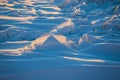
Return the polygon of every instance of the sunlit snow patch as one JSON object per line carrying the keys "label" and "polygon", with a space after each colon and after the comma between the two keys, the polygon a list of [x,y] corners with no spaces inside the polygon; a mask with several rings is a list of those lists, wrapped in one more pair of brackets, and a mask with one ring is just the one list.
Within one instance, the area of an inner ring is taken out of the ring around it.
{"label": "sunlit snow patch", "polygon": [[34,50],[32,51],[36,50],[34,51],[38,50],[36,51],[41,51],[45,50],[43,51],[48,50],[66,50],[74,48],[75,46],[74,42],[66,38],[65,36],[61,35],[50,34],[46,34],[42,36],[41,36],[35,40],[29,45],[24,47],[25,48],[20,49],[22,50],[20,51],[27,52]]}

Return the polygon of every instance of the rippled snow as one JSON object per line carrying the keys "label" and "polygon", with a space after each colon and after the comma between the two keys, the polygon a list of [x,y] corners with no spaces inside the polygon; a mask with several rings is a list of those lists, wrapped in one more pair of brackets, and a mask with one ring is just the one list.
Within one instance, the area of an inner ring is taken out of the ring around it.
{"label": "rippled snow", "polygon": [[8,62],[15,62],[24,61],[27,63],[27,61],[39,61],[41,64],[44,63],[43,66],[53,66],[80,65],[87,66],[85,65],[92,66],[120,66],[120,62],[119,64],[120,58],[120,35],[120,4],[116,2],[110,0],[109,2],[105,1],[101,3],[102,2],[97,2],[85,0],[80,1],[74,0],[67,0],[63,1],[59,0],[0,0],[0,61],[1,63]]}

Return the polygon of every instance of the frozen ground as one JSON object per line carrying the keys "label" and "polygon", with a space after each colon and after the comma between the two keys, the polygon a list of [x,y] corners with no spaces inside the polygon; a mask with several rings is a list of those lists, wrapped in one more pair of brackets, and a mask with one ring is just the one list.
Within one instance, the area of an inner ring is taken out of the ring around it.
{"label": "frozen ground", "polygon": [[120,0],[89,0],[0,0],[0,80],[10,80],[8,79],[15,80],[120,80],[120,75],[119,77],[120,71]]}

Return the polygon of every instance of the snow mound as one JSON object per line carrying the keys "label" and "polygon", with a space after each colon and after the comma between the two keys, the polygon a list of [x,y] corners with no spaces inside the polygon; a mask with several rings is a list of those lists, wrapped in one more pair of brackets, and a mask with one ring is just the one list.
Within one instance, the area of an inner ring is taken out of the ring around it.
{"label": "snow mound", "polygon": [[75,26],[71,19],[66,20],[68,21],[62,23],[56,27],[56,28],[51,31],[51,33],[58,33],[63,34],[67,34],[71,33],[75,31]]}
{"label": "snow mound", "polygon": [[46,34],[42,36],[41,36],[35,40],[29,45],[24,47],[21,51],[28,51],[28,52],[32,50],[34,51],[39,50],[39,51],[46,50],[66,50],[71,49],[75,47],[75,45],[73,41],[68,39],[64,36],[62,35],[50,34]]}

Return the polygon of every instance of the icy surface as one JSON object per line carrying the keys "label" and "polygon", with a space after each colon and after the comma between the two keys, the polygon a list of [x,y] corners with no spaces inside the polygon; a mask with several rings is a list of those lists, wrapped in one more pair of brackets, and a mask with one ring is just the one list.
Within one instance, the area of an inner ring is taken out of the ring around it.
{"label": "icy surface", "polygon": [[[0,74],[5,75],[7,75],[3,72],[7,70],[6,66],[7,66],[11,69],[12,68],[17,68],[17,72],[21,72],[20,70],[28,69],[29,70],[37,68],[38,69],[48,68],[53,67],[51,68],[57,67],[84,66],[82,67],[86,66],[111,67],[116,67],[120,68],[120,0],[0,0],[0,64],[1,68],[0,70]],[[23,65],[21,69],[20,65]],[[9,73],[8,71],[7,76]],[[82,78],[85,80],[87,79]],[[119,72],[120,74],[120,69]]]}

